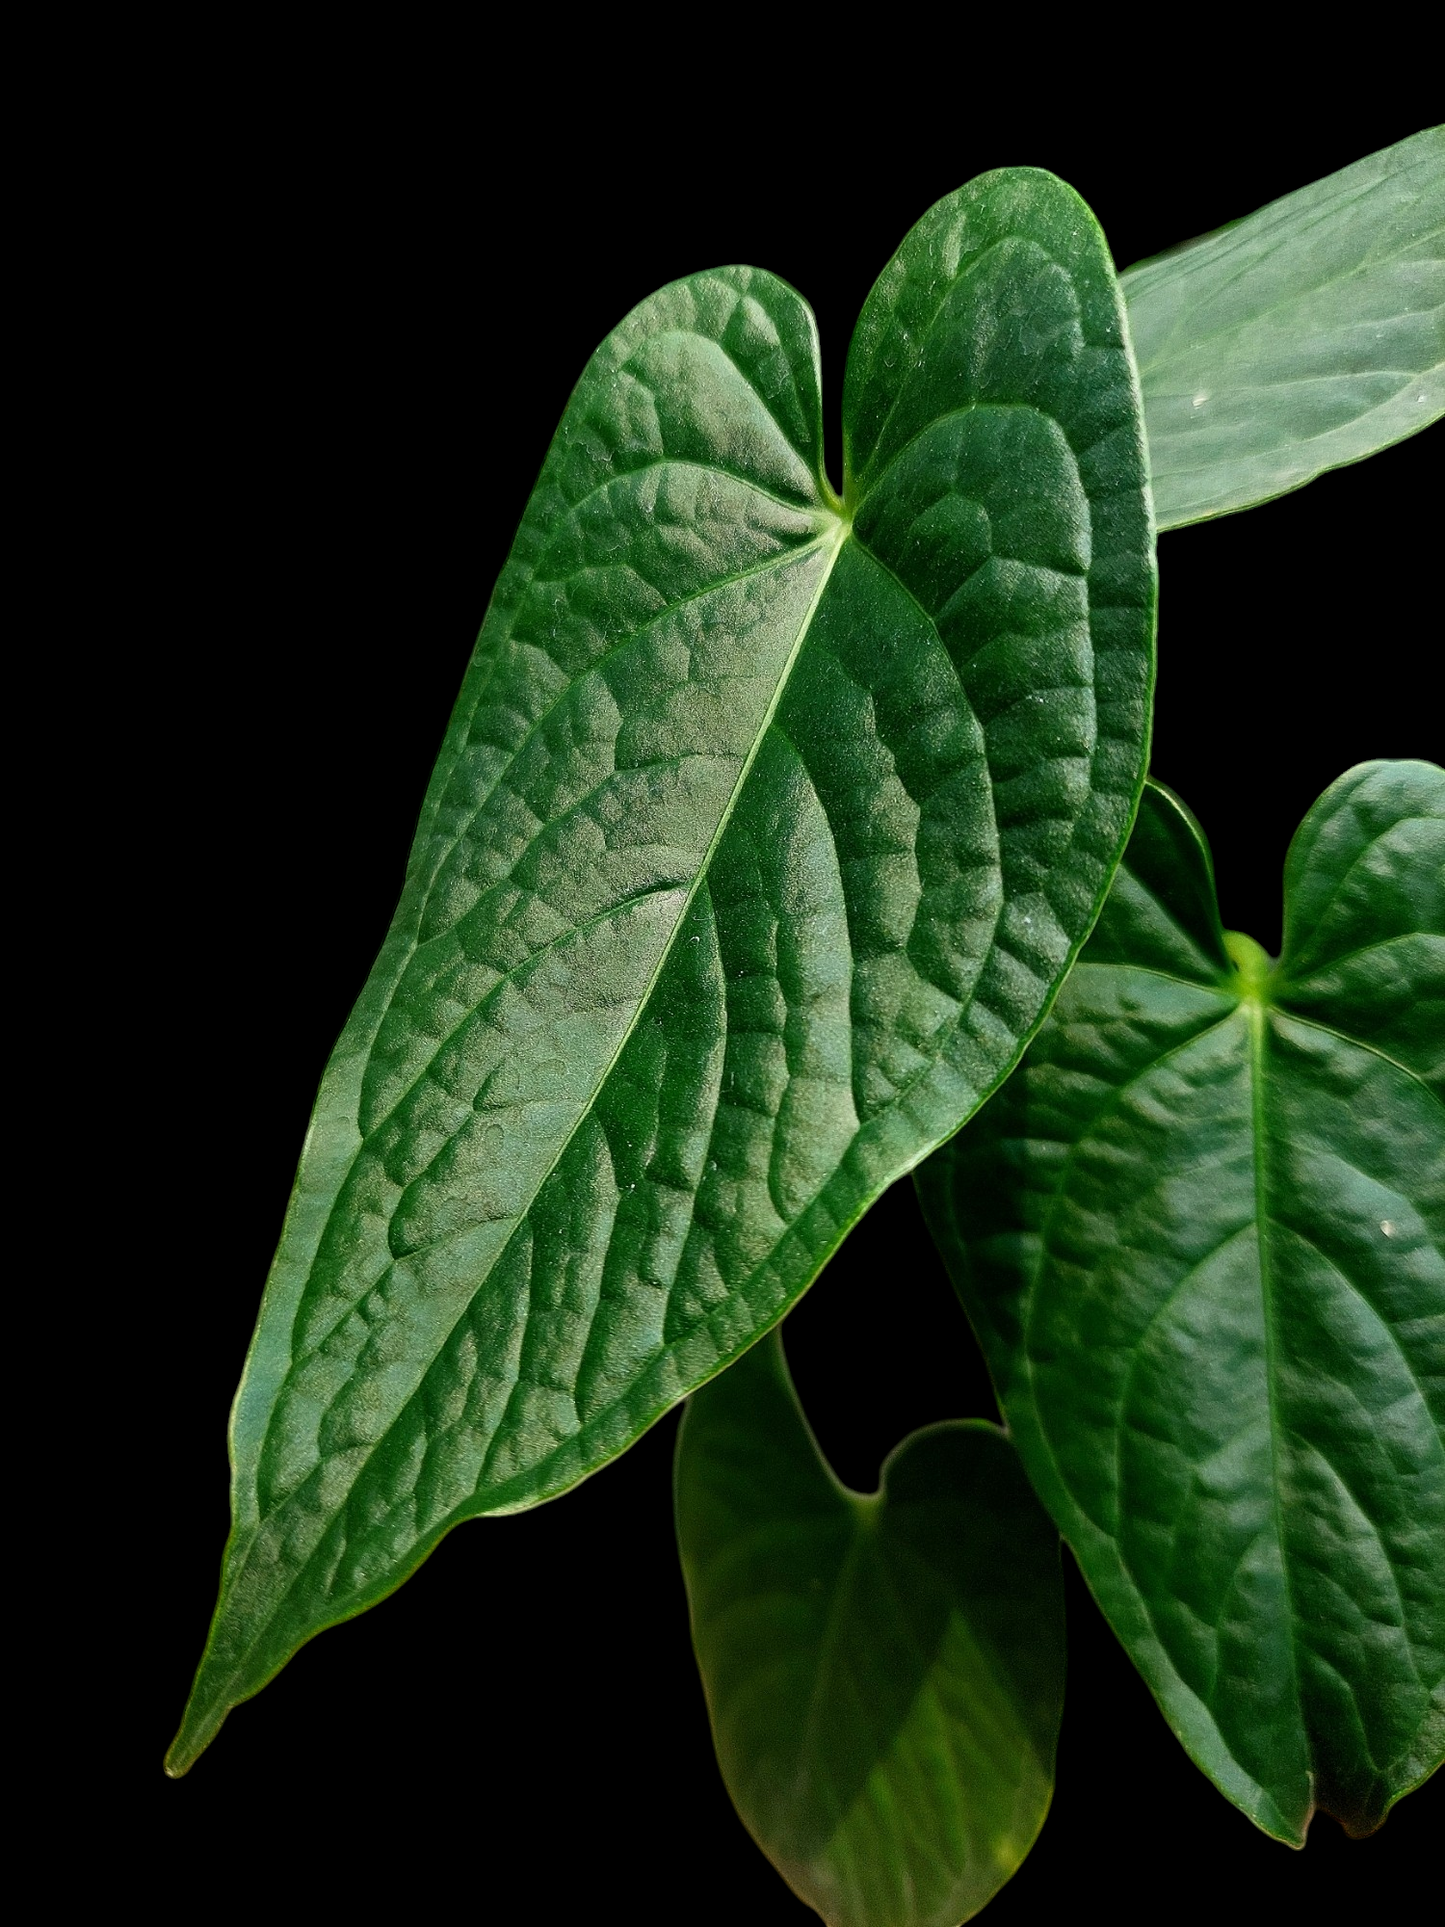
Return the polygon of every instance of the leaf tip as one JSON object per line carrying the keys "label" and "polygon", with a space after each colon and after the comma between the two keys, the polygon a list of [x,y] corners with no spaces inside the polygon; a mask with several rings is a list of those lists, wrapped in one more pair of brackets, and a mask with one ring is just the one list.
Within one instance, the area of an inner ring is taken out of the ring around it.
{"label": "leaf tip", "polygon": [[164,1757],[164,1772],[168,1778],[179,1779],[185,1776],[214,1739],[224,1719],[226,1708],[217,1713],[212,1707],[203,1712],[197,1706],[194,1696],[187,1706],[179,1729]]}
{"label": "leaf tip", "polygon": [[187,1774],[203,1748],[185,1743],[186,1737],[184,1727],[166,1751],[163,1765],[166,1777],[176,1781]]}

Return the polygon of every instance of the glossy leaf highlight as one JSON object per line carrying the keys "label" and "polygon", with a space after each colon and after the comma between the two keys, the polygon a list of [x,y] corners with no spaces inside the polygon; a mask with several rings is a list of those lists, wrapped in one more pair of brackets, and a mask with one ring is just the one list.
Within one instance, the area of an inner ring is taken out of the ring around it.
{"label": "glossy leaf highlight", "polygon": [[1022,1863],[1048,1811],[1062,1704],[1065,1648],[1058,1541],[1003,1433],[979,1420],[938,1425],[913,1434],[888,1457],[879,1493],[864,1496],[841,1487],[822,1458],[797,1403],[778,1336],[772,1335],[691,1400],[680,1432],[676,1465],[677,1523],[695,1645],[723,1776],[744,1823],[793,1888],[834,1927],[951,1927],[977,1913]]}
{"label": "glossy leaf highlight", "polygon": [[326,1073],[233,1418],[233,1527],[211,1636],[170,1767],[183,1772],[233,1705],[261,1687],[307,1637],[383,1598],[460,1519],[536,1504],[605,1463],[784,1314],[872,1199],[967,1117],[1014,1064],[1096,914],[1125,839],[1142,779],[1152,673],[1154,573],[1140,406],[1113,266],[1088,209],[1053,177],[1023,169],[986,176],[940,203],[914,229],[865,304],[847,369],[845,504],[823,480],[816,343],[811,313],[786,284],[750,269],[722,269],[669,286],[636,309],[594,356],[571,399],[496,591],[427,796],[394,928]]}
{"label": "glossy leaf highlight", "polygon": [[1400,142],[1216,232],[1133,268],[1123,276],[1131,333],[1143,388],[1157,523],[1164,529],[1241,509],[1299,487],[1329,469],[1359,460],[1426,427],[1445,411],[1445,128],[1436,127]]}
{"label": "glossy leaf highlight", "polygon": [[1284,954],[1274,966],[1248,938],[1221,933],[1203,836],[1174,797],[1151,784],[1103,916],[1040,1034],[1009,1084],[919,1176],[925,1211],[988,1357],[1012,1438],[1099,1601],[1186,1747],[1219,1787],[1266,1831],[1299,1844],[1316,1805],[1363,1834],[1438,1764],[1445,1744],[1445,828],[1445,773],[1426,763],[1365,764],[1340,779],[1307,816],[1288,853]]}

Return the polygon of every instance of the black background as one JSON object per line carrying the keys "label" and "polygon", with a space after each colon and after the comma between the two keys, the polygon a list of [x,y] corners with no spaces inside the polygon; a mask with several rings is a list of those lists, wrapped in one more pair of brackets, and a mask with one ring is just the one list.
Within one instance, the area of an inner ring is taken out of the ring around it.
{"label": "black background", "polygon": [[[96,1637],[79,1668],[88,1734],[73,1809],[108,1838],[127,1890],[180,1903],[273,1892],[353,1909],[440,1883],[485,1920],[804,1923],[809,1917],[741,1831],[713,1764],[669,1523],[674,1413],[620,1461],[555,1504],[457,1531],[393,1600],[309,1646],[177,1784],[159,1772],[204,1637],[226,1525],[225,1420],[319,1074],[391,917],[420,798],[490,590],[553,428],[588,353],[627,309],[664,280],[731,260],[771,267],[803,291],[820,318],[833,478],[843,354],[859,303],[908,226],[936,198],[988,166],[1041,164],[1072,182],[1096,210],[1121,266],[1217,225],[1413,131],[1430,117],[1399,97],[1307,106],[1276,84],[1231,93],[1179,70],[1169,99],[1120,101],[1106,62],[1072,114],[977,75],[963,42],[853,59],[879,106],[772,62],[766,87],[732,53],[659,76],[598,45],[566,86],[501,48],[417,50],[247,62],[245,82],[140,126],[102,227],[119,241],[107,294],[127,328],[101,369],[119,395],[98,484],[126,531],[109,652],[122,777],[110,806],[124,826],[137,1134],[120,1199],[143,1347],[103,1423],[106,1490],[114,1460],[142,1466],[143,1507],[122,1500],[86,1584],[128,1608],[130,1631]],[[1321,789],[1353,761],[1445,750],[1431,668],[1440,657],[1438,430],[1258,511],[1164,537],[1155,771],[1190,802],[1213,841],[1226,921],[1278,946],[1278,874],[1290,832]],[[1180,1912],[1352,1920],[1423,1871],[1443,1814],[1438,1785],[1404,1802],[1378,1837],[1356,1845],[1321,1818],[1301,1856],[1259,1835],[1184,1758],[1066,1559],[1072,1663],[1054,1809],[1034,1853],[988,1916],[1000,1926],[1078,1904],[1139,1923]],[[915,1424],[994,1409],[985,1374],[904,1184],[877,1206],[788,1322],[790,1357],[816,1429],[844,1479],[871,1488],[883,1454]]]}

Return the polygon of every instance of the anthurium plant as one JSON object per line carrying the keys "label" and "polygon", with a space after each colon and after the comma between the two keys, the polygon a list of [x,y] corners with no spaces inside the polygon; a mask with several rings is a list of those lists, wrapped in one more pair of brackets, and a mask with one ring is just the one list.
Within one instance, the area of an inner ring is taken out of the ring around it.
{"label": "anthurium plant", "polygon": [[[1445,1742],[1445,1091],[1445,776],[1424,761],[1360,762],[1310,807],[1289,853],[1281,956],[1221,927],[1205,832],[1150,772],[1158,532],[1257,505],[1413,434],[1445,412],[1445,132],[1432,129],[1120,276],[1090,208],[1052,173],[1004,168],[948,194],[913,227],[865,301],[846,360],[840,486],[826,470],[817,332],[802,296],[762,270],[725,267],[672,283],[634,309],[595,353],[571,397],[501,575],[425,799],[397,917],[325,1074],[231,1420],[232,1526],[212,1629],[168,1767],[179,1775],[307,1640],[392,1593],[458,1523],[554,1499],[618,1456],[682,1399],[675,1514],[694,1642],[723,1775],[745,1825],[805,1902],[847,1927],[962,1922],[1019,1868],[1048,1812],[1065,1681],[1059,1535],[1188,1755],[1264,1832],[1298,1845],[1316,1808],[1365,1834],[1438,1764]],[[789,1377],[779,1326],[870,1206],[909,1172],[991,1370],[1003,1424],[954,1418],[900,1441],[876,1494],[841,1485],[815,1443]]]}

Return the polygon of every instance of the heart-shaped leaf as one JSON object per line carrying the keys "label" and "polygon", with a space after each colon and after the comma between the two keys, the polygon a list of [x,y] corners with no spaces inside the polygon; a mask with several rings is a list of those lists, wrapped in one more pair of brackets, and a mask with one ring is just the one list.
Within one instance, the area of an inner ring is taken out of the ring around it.
{"label": "heart-shaped leaf", "polygon": [[1161,530],[1241,509],[1297,488],[1326,470],[1361,459],[1430,425],[1445,409],[1445,128],[1433,127],[1207,236],[1129,270],[1122,280],[1145,403],[1156,517]]}
{"label": "heart-shaped leaf", "polygon": [[183,1772],[234,1704],[259,1688],[309,1636],[383,1598],[460,1519],[533,1505],[598,1468],[781,1317],[871,1201],[973,1110],[1013,1065],[1096,915],[1126,837],[1141,783],[1152,672],[1154,571],[1140,408],[1117,283],[1100,231],[1075,194],[1048,175],[1017,170],[985,177],[940,203],[915,228],[865,304],[846,370],[844,503],[823,481],[816,334],[801,298],[770,275],[729,268],[674,284],[640,305],[597,352],[572,397],[505,567],[423,808],[404,896],[386,945],[326,1073],[233,1418],[233,1526],[212,1633],[170,1766]]}
{"label": "heart-shaped leaf", "polygon": [[925,1211],[986,1351],[1012,1437],[1104,1610],[1193,1758],[1268,1833],[1298,1843],[1317,1804],[1363,1834],[1439,1763],[1445,1738],[1445,772],[1425,763],[1365,764],[1338,780],[1308,815],[1288,854],[1284,953],[1275,967],[1248,938],[1221,934],[1206,846],[1182,805],[1152,783],[1101,922],[1018,1073],[919,1177]]}
{"label": "heart-shaped leaf", "polygon": [[792,1887],[834,1927],[952,1927],[976,1913],[1019,1867],[1049,1807],[1063,1692],[1065,1643],[1057,1535],[1033,1497],[1014,1451],[998,1428],[977,1420],[937,1425],[912,1434],[887,1460],[880,1492],[866,1497],[841,1487],[816,1448],[787,1373],[780,1337],[771,1336],[691,1400],[680,1432],[676,1464],[677,1525],[696,1649],[724,1780],[746,1826]]}

